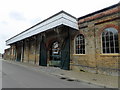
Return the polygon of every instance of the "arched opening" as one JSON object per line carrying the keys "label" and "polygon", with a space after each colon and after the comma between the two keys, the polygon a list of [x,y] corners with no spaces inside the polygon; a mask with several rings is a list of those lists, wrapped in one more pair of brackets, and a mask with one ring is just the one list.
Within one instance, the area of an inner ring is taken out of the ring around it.
{"label": "arched opening", "polygon": [[61,56],[60,43],[57,41],[56,41],[52,43],[50,47],[49,56],[49,65],[51,66],[60,67],[61,63]]}

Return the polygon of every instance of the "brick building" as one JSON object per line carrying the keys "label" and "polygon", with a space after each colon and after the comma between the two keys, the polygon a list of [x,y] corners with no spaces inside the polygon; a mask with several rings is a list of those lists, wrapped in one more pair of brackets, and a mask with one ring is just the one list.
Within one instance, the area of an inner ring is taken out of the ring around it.
{"label": "brick building", "polygon": [[5,58],[22,62],[35,64],[43,66],[51,66],[60,67],[61,69],[79,71],[85,71],[89,72],[102,74],[113,75],[117,76],[119,71],[120,71],[119,63],[120,53],[120,8],[119,10],[120,4],[116,4],[111,6],[95,12],[89,14],[79,18],[75,18],[75,17],[63,11],[62,11],[43,21],[26,30],[15,36],[11,38],[6,41],[7,45],[11,45],[10,50],[4,52],[6,53],[10,52],[10,57],[5,56]]}

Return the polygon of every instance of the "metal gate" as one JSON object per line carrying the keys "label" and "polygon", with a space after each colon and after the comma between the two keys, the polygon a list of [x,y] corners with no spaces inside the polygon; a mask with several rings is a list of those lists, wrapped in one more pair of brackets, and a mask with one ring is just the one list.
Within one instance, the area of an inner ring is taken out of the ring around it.
{"label": "metal gate", "polygon": [[39,65],[43,66],[47,66],[47,52],[44,40],[44,38],[42,38],[40,45],[40,54]]}

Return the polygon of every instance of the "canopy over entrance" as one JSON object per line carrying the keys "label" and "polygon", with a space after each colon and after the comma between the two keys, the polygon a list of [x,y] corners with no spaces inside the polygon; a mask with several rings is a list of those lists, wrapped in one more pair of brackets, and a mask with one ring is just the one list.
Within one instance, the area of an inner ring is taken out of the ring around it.
{"label": "canopy over entrance", "polygon": [[68,26],[74,29],[78,30],[78,28],[77,19],[71,15],[63,11],[60,12],[56,14],[41,22],[33,26],[17,35],[11,38],[6,41],[6,44],[9,45],[16,42],[32,36],[37,34],[48,30],[58,26],[63,25]]}

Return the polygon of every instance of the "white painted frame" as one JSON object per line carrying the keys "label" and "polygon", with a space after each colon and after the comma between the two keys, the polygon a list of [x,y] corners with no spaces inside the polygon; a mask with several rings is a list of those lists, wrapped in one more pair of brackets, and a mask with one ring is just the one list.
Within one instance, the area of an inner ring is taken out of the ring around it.
{"label": "white painted frame", "polygon": [[[86,55],[86,39],[84,35],[85,42],[85,54],[76,54],[76,42],[75,41],[77,36],[81,34],[78,34],[74,37],[74,54],[72,55]],[[85,34],[82,34],[83,35]]]}

